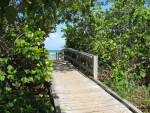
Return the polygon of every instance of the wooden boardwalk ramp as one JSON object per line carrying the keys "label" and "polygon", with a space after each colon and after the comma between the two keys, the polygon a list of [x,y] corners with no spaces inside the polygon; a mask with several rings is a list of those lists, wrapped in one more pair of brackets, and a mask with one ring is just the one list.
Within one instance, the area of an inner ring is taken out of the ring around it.
{"label": "wooden boardwalk ramp", "polygon": [[69,62],[61,60],[55,60],[53,65],[54,69],[52,73],[53,77],[51,81],[52,85],[52,94],[54,99],[54,103],[56,108],[56,112],[59,113],[132,113],[129,109],[116,99],[112,96],[109,94],[102,88],[97,84],[91,80],[87,77],[82,74],[73,67]]}

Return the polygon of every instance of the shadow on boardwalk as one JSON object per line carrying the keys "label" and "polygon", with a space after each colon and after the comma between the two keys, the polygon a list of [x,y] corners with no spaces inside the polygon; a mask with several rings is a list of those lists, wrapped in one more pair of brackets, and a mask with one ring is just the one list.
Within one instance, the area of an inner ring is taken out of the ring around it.
{"label": "shadow on boardwalk", "polygon": [[53,67],[55,72],[59,71],[63,72],[72,71],[74,70],[74,68],[71,64],[70,66],[70,63],[62,60],[57,61],[59,60],[53,60]]}

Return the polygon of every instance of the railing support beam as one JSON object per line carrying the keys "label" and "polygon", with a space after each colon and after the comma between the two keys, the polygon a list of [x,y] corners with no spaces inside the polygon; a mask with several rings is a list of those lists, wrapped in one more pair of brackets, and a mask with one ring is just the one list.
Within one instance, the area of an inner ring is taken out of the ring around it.
{"label": "railing support beam", "polygon": [[56,54],[56,60],[59,60],[59,56],[57,51]]}

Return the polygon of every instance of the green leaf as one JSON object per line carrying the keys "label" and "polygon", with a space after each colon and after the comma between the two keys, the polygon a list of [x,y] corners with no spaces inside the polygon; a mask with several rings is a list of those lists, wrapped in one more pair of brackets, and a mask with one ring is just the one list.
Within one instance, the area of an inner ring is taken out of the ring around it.
{"label": "green leaf", "polygon": [[13,107],[14,105],[12,102],[8,104],[9,107]]}
{"label": "green leaf", "polygon": [[49,52],[46,48],[44,51],[45,54],[48,54]]}
{"label": "green leaf", "polygon": [[29,0],[25,0],[30,4],[32,4]]}
{"label": "green leaf", "polygon": [[14,76],[12,75],[8,75],[7,78],[13,80],[14,78]]}
{"label": "green leaf", "polygon": [[43,97],[43,94],[39,94],[40,97]]}
{"label": "green leaf", "polygon": [[41,45],[39,41],[37,44],[39,47]]}
{"label": "green leaf", "polygon": [[12,37],[15,37],[16,35],[13,31],[11,34]]}
{"label": "green leaf", "polygon": [[40,64],[38,62],[37,66],[40,67]]}
{"label": "green leaf", "polygon": [[47,72],[47,75],[50,76],[51,76],[51,72]]}
{"label": "green leaf", "polygon": [[7,67],[8,71],[6,72],[11,73],[11,70],[14,68],[10,65]]}
{"label": "green leaf", "polygon": [[34,81],[33,77],[29,77],[29,81],[33,82]]}
{"label": "green leaf", "polygon": [[13,6],[7,6],[5,10],[6,13],[5,14],[6,18],[10,24],[14,23],[15,19],[16,19],[17,11]]}
{"label": "green leaf", "polygon": [[27,69],[25,70],[24,70],[26,74],[29,74],[31,72],[29,71],[31,70]]}
{"label": "green leaf", "polygon": [[36,72],[36,70],[32,70],[32,74],[35,74]]}
{"label": "green leaf", "polygon": [[20,87],[21,83],[16,82],[15,85],[18,87]]}
{"label": "green leaf", "polygon": [[40,76],[38,75],[37,75],[34,77],[38,80],[40,80]]}
{"label": "green leaf", "polygon": [[0,81],[4,81],[5,79],[5,75],[0,75]]}
{"label": "green leaf", "polygon": [[50,107],[51,111],[54,111],[55,110],[53,106],[51,104]]}
{"label": "green leaf", "polygon": [[45,79],[45,81],[48,81],[49,80],[49,76],[46,76]]}
{"label": "green leaf", "polygon": [[27,77],[23,77],[22,79],[21,77],[21,81],[24,83],[27,83],[28,81]]}
{"label": "green leaf", "polygon": [[11,91],[11,88],[9,87],[5,87],[6,91]]}
{"label": "green leaf", "polygon": [[144,70],[142,69],[140,72],[140,76],[144,78],[145,76],[146,78],[146,74]]}
{"label": "green leaf", "polygon": [[0,87],[0,93],[2,93],[2,89]]}
{"label": "green leaf", "polygon": [[10,59],[6,57],[7,58],[3,58],[2,61],[6,62],[4,63],[7,64],[7,61]]}

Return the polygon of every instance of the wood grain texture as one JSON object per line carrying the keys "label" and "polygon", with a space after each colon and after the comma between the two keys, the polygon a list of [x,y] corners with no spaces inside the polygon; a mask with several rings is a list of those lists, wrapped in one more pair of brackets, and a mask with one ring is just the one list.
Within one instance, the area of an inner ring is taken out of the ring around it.
{"label": "wood grain texture", "polygon": [[53,78],[52,79],[51,81],[52,85],[52,94],[54,99],[55,105],[57,110],[56,111],[57,113],[61,112],[62,113],[132,113],[129,109],[116,99],[109,94],[102,88],[94,82],[76,70],[69,62],[60,60],[55,60],[54,63],[54,69],[52,73]]}

